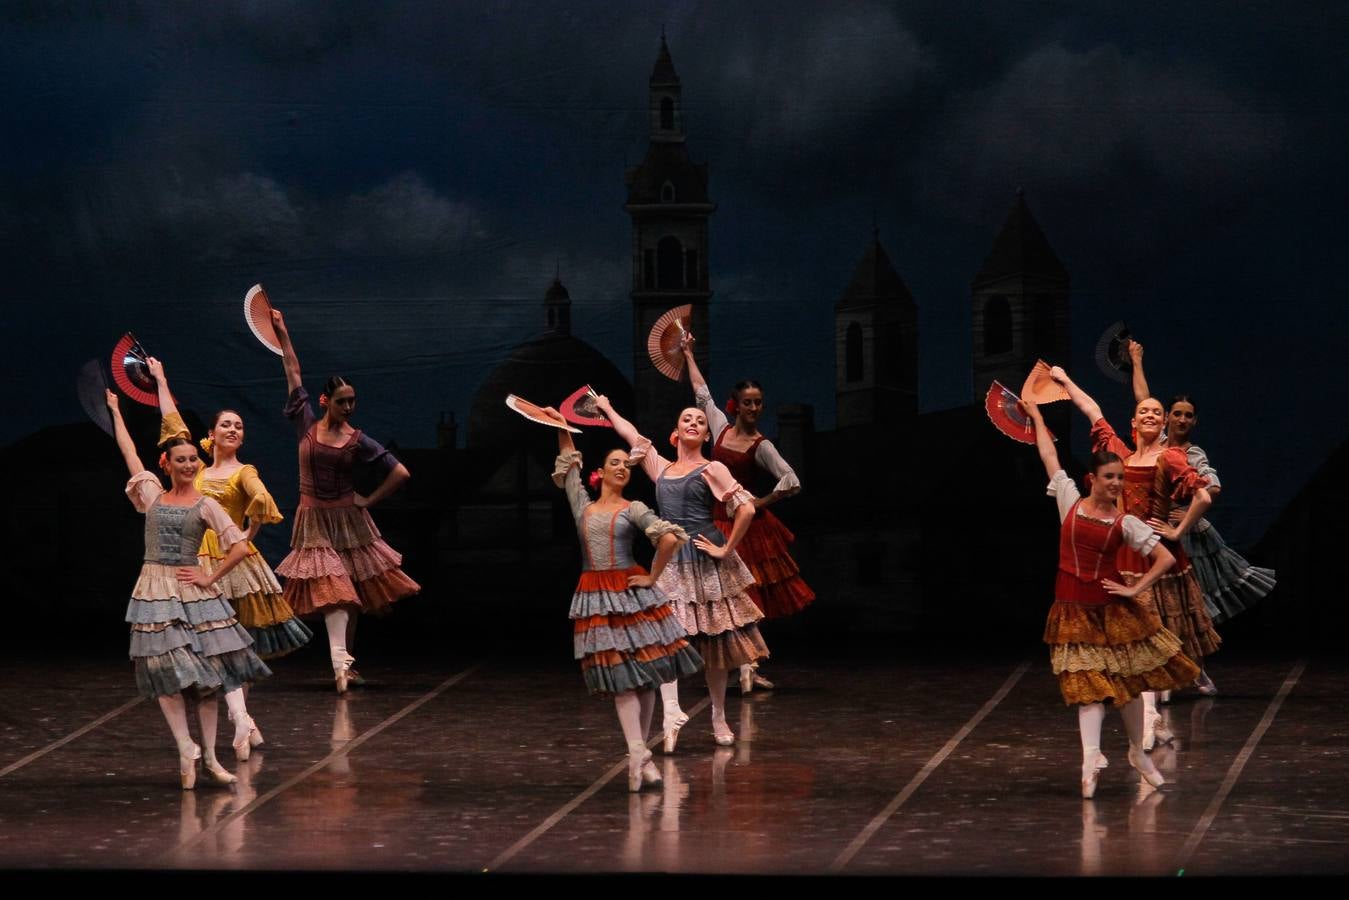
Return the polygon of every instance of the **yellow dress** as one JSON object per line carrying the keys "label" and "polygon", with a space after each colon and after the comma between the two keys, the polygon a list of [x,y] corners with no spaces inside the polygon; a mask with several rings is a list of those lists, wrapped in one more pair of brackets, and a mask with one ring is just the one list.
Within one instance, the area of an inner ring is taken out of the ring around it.
{"label": "yellow dress", "polygon": [[[273,572],[254,545],[249,541],[249,554],[219,582],[225,597],[234,607],[238,620],[253,637],[258,655],[265,659],[283,656],[305,645],[313,635],[310,629],[298,619],[282,595],[282,589]],[[253,465],[243,465],[225,478],[208,478],[204,468],[198,471],[193,484],[199,492],[216,500],[242,530],[245,518],[269,524],[280,523],[283,518]],[[209,574],[226,557],[214,531],[207,529],[198,552],[199,565]]]}
{"label": "yellow dress", "polygon": [[[234,609],[237,620],[254,639],[254,650],[262,659],[279,658],[303,646],[312,638],[312,631],[297,618],[282,594],[282,589],[273,572],[250,540],[248,555],[217,583],[224,597]],[[206,478],[206,467],[199,469],[194,479],[194,487],[202,494],[215,500],[242,531],[245,518],[269,524],[279,523],[284,519],[253,465],[243,465],[225,478]],[[198,563],[209,575],[225,557],[216,532],[207,529],[198,550]],[[159,444],[173,437],[192,438],[180,414],[171,413],[162,419]]]}

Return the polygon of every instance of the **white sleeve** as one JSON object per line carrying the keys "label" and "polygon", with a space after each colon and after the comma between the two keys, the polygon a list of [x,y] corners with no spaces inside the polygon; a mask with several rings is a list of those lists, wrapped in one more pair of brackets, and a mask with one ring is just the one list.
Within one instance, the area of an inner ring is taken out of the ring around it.
{"label": "white sleeve", "polygon": [[1160,537],[1153,529],[1140,519],[1132,515],[1125,515],[1121,522],[1121,528],[1127,545],[1132,549],[1146,556],[1151,554],[1159,542]]}
{"label": "white sleeve", "polygon": [[766,439],[759,442],[755,456],[756,463],[778,479],[772,491],[785,496],[791,496],[801,491],[801,484],[793,469],[781,455],[770,441]]}
{"label": "white sleeve", "polygon": [[1063,469],[1059,469],[1054,474],[1047,485],[1046,494],[1056,498],[1060,522],[1063,522],[1074,504],[1079,500],[1081,496],[1076,484],[1066,473]]}
{"label": "white sleeve", "polygon": [[718,407],[713,399],[709,388],[705,384],[695,391],[695,403],[704,413],[707,419],[712,442],[715,443],[722,431],[729,427],[729,420],[723,411]]}

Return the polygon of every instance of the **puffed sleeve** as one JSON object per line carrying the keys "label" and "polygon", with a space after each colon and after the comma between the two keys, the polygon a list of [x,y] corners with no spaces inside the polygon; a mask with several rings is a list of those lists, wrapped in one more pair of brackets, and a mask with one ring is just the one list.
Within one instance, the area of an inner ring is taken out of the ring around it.
{"label": "puffed sleeve", "polygon": [[582,460],[581,451],[573,450],[558,454],[551,478],[556,485],[564,489],[574,518],[579,521],[585,509],[591,502],[582,485],[580,471]]}
{"label": "puffed sleeve", "polygon": [[1187,462],[1203,477],[1207,479],[1207,487],[1214,488],[1221,488],[1221,483],[1217,471],[1211,464],[1205,451],[1197,445],[1192,445],[1186,449]]}
{"label": "puffed sleeve", "polygon": [[742,504],[753,502],[753,496],[739,484],[726,466],[722,462],[713,461],[702,471],[702,476],[711,488],[715,497],[725,503],[728,516],[734,517],[736,511]]}
{"label": "puffed sleeve", "polygon": [[191,439],[191,434],[180,414],[176,411],[161,416],[161,429],[156,446],[161,446],[170,439],[177,438]]}
{"label": "puffed sleeve", "polygon": [[215,532],[222,551],[228,551],[232,545],[243,540],[244,535],[240,528],[233,522],[223,508],[212,498],[207,497],[202,501],[202,515],[208,527]]}
{"label": "puffed sleeve", "polygon": [[283,517],[270,494],[265,487],[255,467],[250,464],[243,466],[239,474],[240,488],[249,500],[243,514],[253,522],[261,522],[267,524],[275,524],[282,521]]}
{"label": "puffed sleeve", "polygon": [[1051,478],[1046,489],[1046,494],[1056,498],[1060,522],[1063,522],[1075,503],[1080,499],[1080,492],[1076,484],[1063,469],[1058,469]]}
{"label": "puffed sleeve", "polygon": [[357,438],[355,458],[358,463],[374,466],[381,476],[387,475],[399,462],[392,452],[386,449],[378,442],[363,432]]}
{"label": "puffed sleeve", "polygon": [[125,487],[125,492],[137,511],[144,514],[163,492],[163,488],[157,476],[150,472],[143,470],[130,478]]}
{"label": "puffed sleeve", "polygon": [[1133,450],[1121,440],[1103,416],[1093,424],[1090,433],[1090,437],[1093,451],[1107,450],[1116,454],[1122,459],[1126,459],[1133,454]]}
{"label": "puffed sleeve", "polygon": [[717,405],[712,396],[709,388],[705,384],[695,391],[695,403],[704,413],[707,419],[711,436],[714,443],[723,431],[730,426],[727,416]]}
{"label": "puffed sleeve", "polygon": [[317,420],[309,401],[309,396],[306,389],[301,384],[292,391],[283,407],[283,414],[291,420],[296,430],[297,440],[303,437]]}
{"label": "puffed sleeve", "polygon": [[640,465],[643,470],[653,482],[657,480],[661,473],[672,463],[655,452],[652,443],[649,438],[639,435],[637,441],[632,444],[628,464],[632,466]]}
{"label": "puffed sleeve", "polygon": [[1189,503],[1198,489],[1208,485],[1208,480],[1189,464],[1186,453],[1178,448],[1167,448],[1158,459],[1158,465],[1165,475],[1165,491],[1172,501],[1179,503]]}
{"label": "puffed sleeve", "polygon": [[770,441],[766,439],[759,442],[756,450],[755,461],[762,468],[778,479],[772,492],[785,496],[791,496],[801,491],[801,484],[794,470],[781,455]]}
{"label": "puffed sleeve", "polygon": [[1140,519],[1132,515],[1125,515],[1121,521],[1121,528],[1125,541],[1130,548],[1146,556],[1151,554],[1159,542],[1161,537],[1153,529]]}
{"label": "puffed sleeve", "polygon": [[688,535],[682,527],[659,518],[647,505],[639,501],[634,501],[629,504],[628,510],[630,519],[635,526],[642,530],[654,546],[664,534],[674,534],[677,538],[680,545],[688,541]]}

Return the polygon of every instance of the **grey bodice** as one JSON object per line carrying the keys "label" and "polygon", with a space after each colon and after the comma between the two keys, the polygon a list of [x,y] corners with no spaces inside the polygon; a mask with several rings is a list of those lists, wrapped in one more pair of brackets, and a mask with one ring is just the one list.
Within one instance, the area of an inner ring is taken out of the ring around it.
{"label": "grey bodice", "polygon": [[[712,512],[714,500],[712,489],[702,476],[706,464],[681,477],[672,478],[662,474],[657,480],[655,485],[658,508],[662,518],[683,528],[690,538],[702,535],[712,543],[720,546],[725,543],[725,537],[713,522]],[[677,550],[676,558],[692,558],[697,555],[691,541]]]}
{"label": "grey bodice", "polygon": [[632,520],[631,505],[611,513],[588,509],[578,522],[578,532],[582,542],[583,568],[589,570],[627,569],[636,565],[631,548],[639,530]]}
{"label": "grey bodice", "polygon": [[201,506],[206,498],[202,498],[190,506],[177,506],[156,502],[147,510],[145,520],[145,552],[144,561],[166,565],[185,566],[197,566],[197,555],[204,533],[208,527],[201,513]]}

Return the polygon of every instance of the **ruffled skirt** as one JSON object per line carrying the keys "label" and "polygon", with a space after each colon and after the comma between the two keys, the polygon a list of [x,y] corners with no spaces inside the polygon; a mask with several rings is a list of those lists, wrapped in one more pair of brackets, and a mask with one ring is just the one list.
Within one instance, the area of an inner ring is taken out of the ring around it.
{"label": "ruffled skirt", "polygon": [[330,606],[349,605],[368,613],[385,613],[396,600],[418,593],[421,587],[400,569],[402,556],[385,543],[367,510],[351,506],[333,507],[301,507],[296,514],[290,554],[276,567],[276,573],[287,578],[283,595],[298,616],[315,614]]}
{"label": "ruffled skirt", "polygon": [[[1177,566],[1165,573],[1147,589],[1135,598],[1135,602],[1147,609],[1153,609],[1160,616],[1162,625],[1180,639],[1184,653],[1202,667],[1203,658],[1216,652],[1221,644],[1221,640],[1206,609],[1203,592],[1183,549],[1173,544],[1166,544],[1177,557]],[[1131,585],[1137,582],[1150,567],[1143,557],[1125,548],[1120,554],[1119,567],[1125,583]]]}
{"label": "ruffled skirt", "polygon": [[707,668],[731,669],[768,657],[769,651],[756,625],[764,616],[746,593],[753,584],[753,576],[736,553],[718,561],[686,544],[679,548],[658,579],[656,587],[672,601],[675,611]]}
{"label": "ruffled skirt", "polygon": [[697,672],[703,665],[669,599],[655,588],[628,588],[627,576],[647,574],[640,565],[627,569],[583,572],[572,599],[570,617],[573,621],[573,649],[588,689],[593,694],[607,694],[651,688]]}
{"label": "ruffled skirt", "polygon": [[[312,637],[312,631],[295,614],[283,596],[281,586],[260,553],[250,544],[250,553],[217,583],[224,597],[233,608],[238,621],[254,639],[254,651],[263,659],[280,658],[305,645]],[[198,559],[199,564],[209,575],[224,560],[214,539],[214,532],[209,532]]]}
{"label": "ruffled skirt", "polygon": [[1047,618],[1043,640],[1050,645],[1051,668],[1057,678],[1066,704],[1109,702],[1121,707],[1144,691],[1174,690],[1190,684],[1199,676],[1199,667],[1183,653],[1179,638],[1159,624],[1156,614],[1134,601],[1120,600],[1097,606],[1055,601]]}
{"label": "ruffled skirt", "polygon": [[131,624],[130,658],[134,661],[138,692],[147,700],[191,690],[204,695],[220,688],[227,692],[272,674],[252,648],[252,638],[236,620],[230,607],[221,596],[176,580],[178,567],[147,562],[143,566],[126,611],[126,621]]}
{"label": "ruffled skirt", "polygon": [[1272,591],[1276,585],[1275,570],[1252,565],[1238,553],[1227,546],[1216,528],[1202,520],[1194,529],[1182,536],[1182,543],[1192,562],[1194,571],[1203,593],[1206,610],[1214,624],[1225,621],[1253,606]]}
{"label": "ruffled skirt", "polygon": [[[788,545],[795,541],[794,534],[769,510],[763,509],[756,512],[743,539],[736,547],[736,552],[749,569],[755,582],[745,592],[767,619],[789,616],[799,612],[814,601],[816,595],[800,576],[798,566],[788,552]],[[734,522],[720,517],[714,520],[717,527],[729,538]]]}

